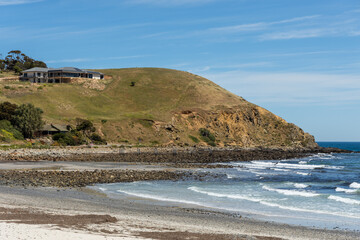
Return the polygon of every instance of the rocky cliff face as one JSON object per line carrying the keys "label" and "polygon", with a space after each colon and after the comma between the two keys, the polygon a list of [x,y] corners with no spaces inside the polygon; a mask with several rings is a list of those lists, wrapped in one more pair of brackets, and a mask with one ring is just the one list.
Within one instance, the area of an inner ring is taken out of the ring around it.
{"label": "rocky cliff face", "polygon": [[234,145],[244,147],[280,147],[313,148],[317,146],[315,142],[314,137],[304,131],[295,125],[287,122],[279,117],[260,107],[251,104],[251,105],[240,106],[232,108],[222,109],[212,111],[192,110],[184,111],[173,116],[173,126],[186,132],[190,132],[197,136],[200,128],[204,128],[212,132],[216,139],[216,143],[221,146],[228,146]]}
{"label": "rocky cliff face", "polygon": [[[287,122],[281,118],[262,108],[252,104],[246,104],[230,108],[221,108],[212,110],[194,109],[188,109],[173,113],[171,121],[167,122],[145,119],[123,123],[112,132],[121,132],[122,140],[126,139],[125,142],[143,144],[148,145],[149,144],[171,146],[206,146],[210,144],[204,140],[200,133],[199,129],[205,129],[211,133],[214,137],[216,146],[233,146],[249,148],[256,147],[281,148],[316,148],[317,146],[313,136],[305,132],[300,128],[293,124]],[[109,138],[109,131],[107,135]]]}

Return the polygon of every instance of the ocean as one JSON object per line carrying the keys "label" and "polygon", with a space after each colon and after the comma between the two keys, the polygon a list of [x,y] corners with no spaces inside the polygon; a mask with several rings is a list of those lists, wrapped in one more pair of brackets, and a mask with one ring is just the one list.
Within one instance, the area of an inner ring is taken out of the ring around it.
{"label": "ocean", "polygon": [[[306,158],[275,161],[262,160],[247,162],[228,162],[233,168],[222,168],[200,171],[210,171],[218,177],[209,177],[202,181],[187,180],[175,181],[150,181],[127,183],[106,184],[96,185],[94,188],[105,193],[111,198],[135,197],[150,204],[163,204],[187,207],[200,207],[218,211],[229,212],[244,217],[267,221],[319,228],[351,230],[360,230],[360,153],[351,153],[347,154],[317,154]],[[360,143],[330,142],[319,142],[319,146],[330,147],[336,147],[349,150],[360,151]]]}

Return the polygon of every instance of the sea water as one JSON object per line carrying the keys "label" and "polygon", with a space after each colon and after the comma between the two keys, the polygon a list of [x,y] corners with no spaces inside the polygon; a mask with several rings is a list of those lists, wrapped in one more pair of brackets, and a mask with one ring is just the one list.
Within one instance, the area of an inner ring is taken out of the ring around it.
{"label": "sea water", "polygon": [[[144,201],[160,204],[169,204],[186,207],[204,207],[213,210],[230,212],[243,217],[249,217],[254,219],[299,225],[318,228],[337,229],[360,230],[360,153],[348,153],[344,154],[318,154],[299,159],[281,160],[274,161],[262,160],[247,162],[232,162],[227,164],[235,168],[222,168],[207,170],[217,175],[217,177],[209,177],[204,181],[185,180],[179,181],[151,181],[95,185],[95,188],[113,197],[135,196]],[[360,143],[319,143],[319,145],[327,147],[338,147],[351,150],[360,151]]]}

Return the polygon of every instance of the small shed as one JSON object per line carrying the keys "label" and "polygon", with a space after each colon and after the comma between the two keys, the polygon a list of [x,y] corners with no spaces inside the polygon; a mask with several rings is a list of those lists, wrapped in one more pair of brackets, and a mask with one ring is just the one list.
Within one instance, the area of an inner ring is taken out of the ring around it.
{"label": "small shed", "polygon": [[44,136],[45,135],[53,135],[59,133],[65,133],[69,132],[67,125],[53,124],[46,124],[38,131],[38,135]]}

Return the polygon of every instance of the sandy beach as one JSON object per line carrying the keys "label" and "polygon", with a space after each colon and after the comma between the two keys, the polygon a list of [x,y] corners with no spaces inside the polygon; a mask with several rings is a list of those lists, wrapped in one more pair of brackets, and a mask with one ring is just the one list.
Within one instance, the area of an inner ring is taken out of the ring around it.
{"label": "sandy beach", "polygon": [[[5,239],[160,239],[294,239],[360,239],[360,233],[331,230],[323,230],[258,221],[228,213],[217,212],[209,208],[202,208],[193,205],[159,204],[151,200],[144,200],[134,197],[112,198],[86,187],[76,188],[41,187],[23,186],[12,186],[0,185],[0,238]],[[131,165],[130,170],[142,169],[146,171],[160,171],[167,168],[163,166]],[[75,163],[57,164],[68,171],[84,169],[84,164]],[[24,170],[28,163],[17,163],[12,167]],[[124,163],[115,168],[120,171],[129,168],[129,164]],[[11,168],[12,163],[3,163],[2,168],[7,169]],[[111,166],[111,163],[102,163],[102,168]],[[45,170],[49,167],[46,162],[42,164]],[[38,169],[42,163],[37,163],[34,167]],[[100,165],[96,166],[101,169]]]}
{"label": "sandy beach", "polygon": [[360,239],[360,233],[314,229],[257,221],[229,214],[215,212],[210,209],[201,209],[194,206],[186,206],[178,207],[170,205],[146,204],[140,203],[133,198],[113,199],[86,188],[78,189],[36,188],[25,188],[1,186],[0,203],[0,226],[2,239],[145,239],[199,239]]}

